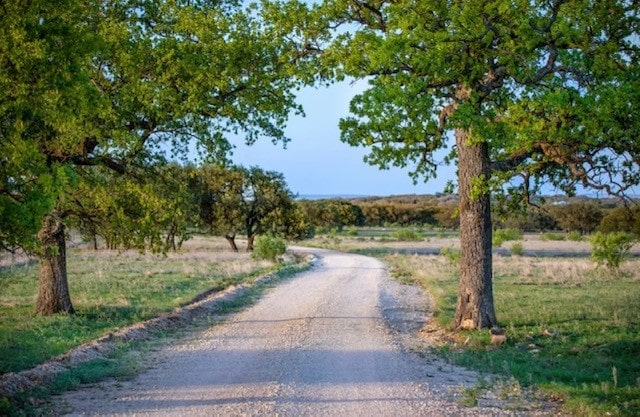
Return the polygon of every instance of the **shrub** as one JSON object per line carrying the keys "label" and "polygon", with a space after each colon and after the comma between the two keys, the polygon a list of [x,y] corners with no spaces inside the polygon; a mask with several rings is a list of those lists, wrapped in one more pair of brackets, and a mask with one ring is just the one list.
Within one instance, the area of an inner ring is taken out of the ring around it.
{"label": "shrub", "polygon": [[564,241],[566,238],[564,234],[558,233],[553,233],[549,232],[542,235],[540,239],[543,241]]}
{"label": "shrub", "polygon": [[631,248],[635,242],[634,236],[625,232],[617,232],[605,234],[606,233],[598,232],[591,237],[592,253],[592,258],[599,266],[603,264],[612,270],[617,270],[622,262],[629,257]]}
{"label": "shrub", "polygon": [[523,253],[523,247],[522,243],[518,242],[515,243],[511,245],[510,251],[512,255],[521,256]]}
{"label": "shrub", "polygon": [[450,264],[454,265],[458,265],[460,261],[460,250],[452,247],[444,247],[440,249],[440,254],[443,256],[448,260]]}
{"label": "shrub", "polygon": [[316,226],[315,230],[315,234],[318,235],[325,235],[329,233],[330,229],[329,227],[323,226]]}
{"label": "shrub", "polygon": [[252,255],[255,258],[276,261],[279,256],[284,254],[286,250],[286,245],[283,239],[277,237],[266,235],[256,237],[254,244],[254,249]]}
{"label": "shrub", "polygon": [[511,228],[509,229],[502,229],[496,230],[493,234],[493,246],[501,246],[503,242],[510,241],[521,240],[524,234],[519,229]]}
{"label": "shrub", "polygon": [[580,232],[576,231],[572,231],[567,234],[567,240],[572,241],[579,242],[583,240],[583,236]]}
{"label": "shrub", "polygon": [[400,241],[417,241],[422,240],[421,236],[417,233],[410,229],[398,229],[392,233],[392,237]]}

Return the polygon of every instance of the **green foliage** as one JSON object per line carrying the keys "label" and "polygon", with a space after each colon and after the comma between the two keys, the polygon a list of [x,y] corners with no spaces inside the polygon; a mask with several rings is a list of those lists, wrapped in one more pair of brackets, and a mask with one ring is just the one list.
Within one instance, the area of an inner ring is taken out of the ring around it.
{"label": "green foliage", "polygon": [[459,210],[457,205],[443,205],[438,207],[435,216],[438,226],[447,229],[451,230],[455,230],[459,228],[460,223],[459,214]]}
{"label": "green foliage", "polygon": [[599,266],[604,265],[610,269],[614,270],[618,270],[620,266],[630,255],[630,251],[636,240],[634,236],[624,232],[617,232],[605,234],[606,233],[598,232],[591,237],[592,251],[592,258]]}
{"label": "green foliage", "polygon": [[583,235],[578,231],[572,231],[567,234],[567,240],[577,242],[583,241],[584,239]]}
{"label": "green foliage", "polygon": [[631,233],[637,236],[640,236],[640,206],[635,205],[630,207],[624,206],[616,207],[604,216],[598,228],[599,231],[604,233],[617,232],[621,231]]}
{"label": "green foliage", "polygon": [[[569,4],[538,1],[516,3],[500,0],[488,6],[475,2],[446,5],[437,0],[384,2],[364,5],[345,0],[334,0],[306,8],[301,2],[291,2],[279,14],[275,9],[283,3],[273,2],[269,17],[300,37],[301,47],[306,44],[325,52],[307,56],[311,75],[320,74],[320,79],[368,78],[368,88],[350,102],[351,116],[340,121],[342,140],[352,145],[369,147],[366,162],[384,169],[391,166],[408,167],[414,179],[434,177],[438,162],[433,151],[448,147],[446,132],[470,132],[470,145],[487,144],[493,177],[470,189],[486,194],[488,184],[496,191],[515,177],[527,178],[517,186],[509,185],[513,196],[532,193],[548,182],[571,193],[578,184],[614,192],[624,191],[640,181],[640,171],[634,159],[640,150],[635,140],[638,112],[633,111],[640,103],[635,19],[640,6],[620,1],[597,3],[580,1]],[[335,26],[356,24],[357,30],[335,31]],[[454,147],[446,161],[455,161],[457,155]]]}
{"label": "green foliage", "polygon": [[498,229],[493,232],[493,246],[500,247],[504,242],[509,241],[521,240],[523,238],[523,234],[521,230],[512,228],[510,229]]}
{"label": "green foliage", "polygon": [[[490,191],[501,192],[506,189],[510,196],[525,200],[548,184],[572,194],[578,186],[622,194],[640,183],[640,143],[637,139],[640,120],[640,50],[637,46],[639,3],[623,1],[594,2],[585,0],[566,2],[496,0],[491,2],[424,0],[408,0],[368,2],[333,0],[307,6],[295,0],[279,14],[275,10],[283,2],[273,2],[270,18],[278,20],[304,48],[323,53],[310,54],[311,74],[339,80],[349,77],[368,80],[366,89],[350,101],[350,116],[340,120],[341,141],[370,149],[364,161],[385,170],[393,166],[408,170],[415,181],[433,178],[441,161],[437,150],[450,149],[444,161],[458,163],[460,201],[477,200],[461,209],[475,211],[477,223],[489,221]],[[489,256],[487,242],[471,243],[473,239],[463,239],[464,262]],[[465,282],[491,280],[490,263],[480,276],[471,277],[471,265],[461,265],[461,279]],[[489,285],[482,285],[471,298],[491,308]],[[465,222],[465,235],[479,228]]]}
{"label": "green foliage", "polygon": [[411,229],[399,229],[394,231],[390,236],[400,241],[422,241],[422,235]]}
{"label": "green foliage", "polygon": [[286,250],[286,244],[283,239],[269,235],[261,235],[256,238],[252,255],[255,259],[262,259],[276,261],[278,257],[284,254]]}
{"label": "green foliage", "polygon": [[523,255],[524,249],[522,243],[518,242],[514,243],[513,243],[510,248],[510,252],[512,255],[521,256]]}
{"label": "green foliage", "polygon": [[197,223],[195,198],[189,187],[193,179],[192,168],[173,165],[148,167],[145,171],[150,175],[136,175],[130,176],[118,175],[102,167],[79,167],[78,172],[81,179],[77,187],[68,191],[69,197],[63,204],[63,210],[74,213],[74,218],[68,223],[77,229],[87,241],[92,241],[97,250],[99,240],[103,241],[108,249],[124,249],[135,248],[157,252],[164,252],[170,249],[177,249],[189,236],[187,229]]}
{"label": "green foliage", "polygon": [[320,230],[326,230],[334,228],[340,231],[347,226],[361,226],[365,223],[365,219],[362,208],[360,206],[344,200],[326,200],[308,201],[299,202],[307,217],[316,227],[320,227]]}
{"label": "green foliage", "polygon": [[558,233],[547,232],[540,236],[541,241],[562,241],[566,240],[566,236],[564,234]]}
{"label": "green foliage", "polygon": [[447,261],[452,265],[459,265],[461,253],[459,249],[456,249],[452,247],[444,247],[440,249],[440,255],[444,256]]}
{"label": "green foliage", "polygon": [[408,203],[382,202],[366,203],[360,203],[366,226],[383,226],[386,224],[397,224],[402,226],[432,224],[436,222],[434,217],[435,211],[433,207],[426,204]]}
{"label": "green foliage", "polygon": [[294,203],[292,194],[288,188],[282,174],[272,171],[265,171],[257,167],[247,168],[235,166],[231,167],[206,165],[196,171],[200,187],[196,192],[200,195],[200,213],[203,224],[209,227],[213,234],[234,239],[239,232],[251,237],[258,234],[273,233],[296,239],[304,238],[313,234],[310,222],[300,206]]}
{"label": "green foliage", "polygon": [[603,217],[601,208],[597,205],[593,203],[583,202],[585,203],[570,203],[565,205],[553,206],[550,208],[551,213],[562,229],[568,232],[576,231],[582,234],[594,232],[599,225]]}
{"label": "green foliage", "polygon": [[[157,174],[156,168],[170,159],[185,161],[195,147],[200,160],[225,162],[232,147],[227,138],[230,134],[242,134],[249,145],[261,137],[286,142],[284,128],[289,115],[303,112],[295,102],[294,90],[301,84],[294,71],[295,46],[277,33],[277,29],[261,19],[259,9],[245,10],[242,2],[110,1],[49,1],[3,3],[0,15],[0,229],[0,248],[23,248],[37,255],[40,243],[34,236],[44,217],[55,210],[66,223],[73,216],[82,169],[104,168],[127,178],[98,185],[96,192],[85,196],[107,230],[113,245],[159,248],[177,245],[186,236],[181,219],[188,217],[179,199],[166,198],[170,188],[181,195],[180,181],[169,186],[143,179]],[[98,234],[90,218],[82,227],[92,238]],[[51,279],[65,283],[63,267]]]}
{"label": "green foliage", "polygon": [[502,228],[515,228],[523,231],[524,232],[544,232],[550,230],[557,230],[555,219],[543,211],[529,207],[528,206],[525,213],[515,215],[511,212],[501,213],[501,217],[495,224]]}
{"label": "green foliage", "polygon": [[[149,2],[90,2],[62,1],[55,4],[39,1],[5,4],[0,17],[0,126],[0,220],[0,247],[33,249],[36,245],[33,237],[46,213],[70,200],[81,167],[104,167],[118,174],[135,173],[130,179],[156,175],[157,170],[145,175],[139,171],[163,161],[166,153],[175,159],[184,158],[195,145],[204,160],[224,160],[231,146],[225,137],[230,133],[243,133],[248,144],[263,136],[285,141],[284,127],[289,114],[302,112],[294,102],[293,91],[298,82],[293,76],[293,46],[274,34],[275,28],[260,20],[257,10],[245,11],[238,2],[199,2],[192,4],[171,1]],[[148,221],[133,221],[128,226],[142,225],[137,234],[157,234]],[[175,223],[168,228],[179,229],[183,226]],[[164,228],[168,225],[161,220],[157,225]],[[66,216],[75,214],[74,210],[67,210]]]}

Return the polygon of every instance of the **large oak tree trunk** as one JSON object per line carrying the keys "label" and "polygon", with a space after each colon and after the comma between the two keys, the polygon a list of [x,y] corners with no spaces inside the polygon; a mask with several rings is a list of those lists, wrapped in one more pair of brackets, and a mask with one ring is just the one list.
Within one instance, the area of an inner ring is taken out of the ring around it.
{"label": "large oak tree trunk", "polygon": [[456,129],[456,140],[459,160],[458,169],[460,226],[460,244],[461,252],[457,307],[453,325],[457,329],[475,329],[496,326],[497,322],[494,307],[492,285],[492,226],[490,208],[490,193],[485,187],[490,174],[487,143],[469,144],[469,132],[462,129]]}
{"label": "large oak tree trunk", "polygon": [[38,294],[36,302],[36,313],[43,315],[51,315],[57,313],[75,313],[71,302],[68,285],[66,263],[66,247],[64,225],[59,213],[53,212],[44,217],[41,229],[38,234],[38,238],[42,247],[42,252],[39,262]]}

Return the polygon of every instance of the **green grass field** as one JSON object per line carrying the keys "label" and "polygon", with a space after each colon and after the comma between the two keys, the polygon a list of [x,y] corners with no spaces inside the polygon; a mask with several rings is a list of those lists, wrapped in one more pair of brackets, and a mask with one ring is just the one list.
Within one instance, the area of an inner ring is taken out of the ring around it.
{"label": "green grass field", "polygon": [[24,370],[115,329],[149,318],[187,303],[199,294],[212,290],[221,290],[231,285],[248,281],[276,269],[276,265],[270,262],[253,260],[245,253],[234,254],[226,251],[224,243],[203,239],[195,239],[187,244],[183,252],[166,256],[130,252],[122,253],[73,249],[69,251],[68,266],[70,292],[77,314],[45,317],[34,315],[34,307],[37,285],[37,262],[29,262],[0,268],[0,373]]}
{"label": "green grass field", "polygon": [[[564,402],[567,410],[578,415],[640,415],[640,259],[633,259],[624,264],[620,273],[612,274],[603,268],[597,269],[589,257],[570,257],[494,256],[494,292],[498,318],[508,335],[508,343],[498,348],[490,347],[488,331],[457,333],[458,344],[446,344],[435,349],[453,362],[502,377],[525,387],[534,387]],[[227,251],[224,242],[198,238],[188,243],[184,251],[164,257],[134,253],[97,252],[73,249],[69,253],[69,276],[72,298],[78,315],[41,317],[33,315],[38,265],[32,263],[0,267],[0,372],[20,371],[115,329],[156,315],[188,302],[200,293],[251,280],[277,267],[273,263],[252,260],[247,253],[234,254]],[[403,242],[375,241],[359,236],[347,236],[334,240],[323,237],[304,243],[379,256],[386,260],[393,275],[400,280],[417,283],[428,290],[434,301],[433,311],[436,322],[445,329],[453,318],[457,289],[455,237],[429,238],[422,242]],[[564,252],[568,243],[525,239],[525,249]],[[444,255],[389,255],[413,247],[444,249]],[[83,373],[95,373],[95,366],[88,366],[72,378],[84,379]]]}
{"label": "green grass field", "polygon": [[[490,347],[488,331],[467,332],[457,335],[457,339],[468,343],[448,344],[437,350],[455,363],[502,376],[507,379],[515,378],[521,386],[534,386],[563,401],[567,409],[577,415],[640,415],[640,260],[629,261],[620,274],[612,275],[605,269],[596,270],[590,259],[504,257],[496,256],[494,263],[494,294],[498,318],[508,335],[508,343],[498,348]],[[431,293],[435,302],[434,314],[438,324],[446,328],[453,318],[457,289],[456,267],[443,256],[420,256],[393,255],[385,257],[394,275],[403,280],[417,282]]]}

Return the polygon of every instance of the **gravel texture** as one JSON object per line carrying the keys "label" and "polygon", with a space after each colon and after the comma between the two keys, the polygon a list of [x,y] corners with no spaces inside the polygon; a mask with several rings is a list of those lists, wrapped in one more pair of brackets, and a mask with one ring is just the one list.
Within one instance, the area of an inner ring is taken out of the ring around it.
{"label": "gravel texture", "polygon": [[475,407],[464,407],[461,403],[465,387],[477,386],[477,374],[449,365],[429,353],[425,346],[429,342],[417,336],[427,317],[428,297],[415,287],[401,285],[389,279],[383,264],[372,258],[316,249],[305,249],[318,257],[312,269],[274,288],[252,307],[231,316],[224,322],[204,330],[152,354],[153,367],[130,382],[107,381],[64,394],[54,400],[54,408],[69,415],[235,416],[239,415],[332,416],[501,415],[534,415],[553,414],[551,408],[518,400],[518,405],[500,400],[496,394],[485,391]]}

